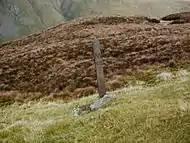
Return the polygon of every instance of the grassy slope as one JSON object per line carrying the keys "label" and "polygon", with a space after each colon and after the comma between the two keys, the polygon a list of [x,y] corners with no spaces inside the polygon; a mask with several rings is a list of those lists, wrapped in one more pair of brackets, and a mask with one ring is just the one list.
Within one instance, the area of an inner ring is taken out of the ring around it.
{"label": "grassy slope", "polygon": [[0,113],[0,141],[11,142],[42,142],[46,143],[51,142],[105,142],[172,142],[170,143],[176,142],[185,143],[190,142],[190,74],[188,74],[166,81],[161,82],[155,86],[136,86],[132,88],[128,88],[125,90],[115,91],[119,97],[97,111],[89,113],[83,112],[78,116],[72,116],[72,109],[76,108],[79,106],[87,104],[97,97],[96,95],[67,103],[62,101],[42,102],[36,102],[26,103],[20,106],[17,104],[1,108]]}

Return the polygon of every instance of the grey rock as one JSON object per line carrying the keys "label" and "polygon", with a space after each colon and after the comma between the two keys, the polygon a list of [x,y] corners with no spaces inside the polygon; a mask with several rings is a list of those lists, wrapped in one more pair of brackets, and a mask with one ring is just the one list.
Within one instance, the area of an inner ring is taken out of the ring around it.
{"label": "grey rock", "polygon": [[159,74],[155,77],[158,79],[165,80],[169,80],[173,78],[174,76],[172,73],[168,72],[163,72]]}
{"label": "grey rock", "polygon": [[79,109],[73,109],[72,111],[72,115],[75,116],[79,116],[79,111],[80,113]]}
{"label": "grey rock", "polygon": [[112,94],[108,95],[105,95],[105,96],[101,98],[96,100],[91,104],[90,105],[89,107],[91,111],[97,110],[99,108],[103,105],[107,104],[110,100],[117,97],[116,95],[110,95]]}

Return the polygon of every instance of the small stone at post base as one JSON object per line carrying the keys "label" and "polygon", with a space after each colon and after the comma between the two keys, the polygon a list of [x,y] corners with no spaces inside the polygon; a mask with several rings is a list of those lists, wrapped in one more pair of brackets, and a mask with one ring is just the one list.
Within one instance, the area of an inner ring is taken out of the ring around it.
{"label": "small stone at post base", "polygon": [[116,95],[111,95],[113,94],[107,95],[107,94],[102,97],[102,98],[95,100],[92,104],[91,103],[89,107],[91,111],[97,110],[99,108],[103,105],[107,104],[110,100],[117,97]]}

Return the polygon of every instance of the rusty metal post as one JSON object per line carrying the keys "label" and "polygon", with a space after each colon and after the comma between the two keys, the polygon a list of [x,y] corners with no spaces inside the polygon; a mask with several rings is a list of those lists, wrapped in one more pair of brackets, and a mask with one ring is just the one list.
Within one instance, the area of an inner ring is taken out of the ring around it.
{"label": "rusty metal post", "polygon": [[106,95],[105,82],[103,68],[103,61],[101,55],[100,47],[100,43],[98,39],[95,39],[93,42],[93,53],[95,64],[96,72],[97,76],[98,90],[100,99],[101,98],[105,95]]}

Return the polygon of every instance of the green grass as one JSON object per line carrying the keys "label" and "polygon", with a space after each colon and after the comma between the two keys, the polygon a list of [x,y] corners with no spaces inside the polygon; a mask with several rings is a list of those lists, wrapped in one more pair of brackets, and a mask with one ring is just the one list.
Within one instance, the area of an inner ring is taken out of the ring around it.
{"label": "green grass", "polygon": [[61,142],[65,143],[74,142],[119,142],[149,142],[186,143],[190,142],[190,73],[167,81],[158,82],[155,86],[135,86],[131,88],[122,89],[114,92],[118,95],[118,98],[114,99],[106,105],[96,111],[90,113],[83,111],[77,116],[72,116],[72,110],[81,106],[93,102],[91,101],[98,97],[95,95],[77,100],[74,100],[67,103],[63,101],[38,101],[40,102],[33,101],[20,105],[16,103],[9,106],[1,107],[0,114],[0,142],[14,143],[21,142],[34,143],[42,142],[46,143]]}

